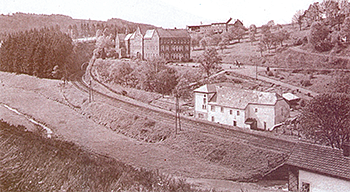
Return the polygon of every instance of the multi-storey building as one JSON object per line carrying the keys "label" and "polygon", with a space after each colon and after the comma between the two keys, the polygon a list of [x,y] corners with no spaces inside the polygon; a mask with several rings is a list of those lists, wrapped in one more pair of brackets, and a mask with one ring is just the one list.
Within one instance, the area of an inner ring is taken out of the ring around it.
{"label": "multi-storey building", "polygon": [[228,31],[228,29],[232,27],[236,27],[244,29],[246,28],[243,26],[243,22],[237,19],[234,23],[231,23],[232,19],[231,17],[228,21],[224,22],[220,22],[208,24],[197,25],[187,26],[187,30],[191,32],[194,32],[205,33],[211,30],[212,31],[215,33],[221,33],[227,31]]}
{"label": "multi-storey building", "polygon": [[154,29],[147,31],[144,37],[144,58],[149,59],[153,57],[161,57],[167,60],[190,60],[190,52],[191,38],[189,34],[186,30],[180,29]]}
{"label": "multi-storey building", "polygon": [[125,37],[126,49],[127,55],[132,58],[149,59],[155,57],[161,57],[167,60],[189,60],[191,51],[191,37],[188,32],[184,29],[162,29],[162,28],[147,30],[142,31],[139,27],[133,34],[129,34]]}
{"label": "multi-storey building", "polygon": [[252,90],[247,90],[234,87],[222,86],[218,84],[212,84],[206,85],[194,90],[195,98],[195,117],[205,119],[209,121],[245,128],[270,130],[277,124],[282,122],[289,117],[290,108],[286,101],[279,95],[275,93],[263,92]]}

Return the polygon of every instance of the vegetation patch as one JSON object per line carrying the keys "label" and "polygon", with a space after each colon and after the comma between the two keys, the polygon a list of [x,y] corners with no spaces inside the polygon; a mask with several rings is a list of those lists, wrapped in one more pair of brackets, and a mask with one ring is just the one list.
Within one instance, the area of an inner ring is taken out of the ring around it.
{"label": "vegetation patch", "polygon": [[179,179],[175,179],[169,176],[162,174],[157,171],[150,171],[143,169],[136,169],[110,158],[88,152],[74,144],[67,142],[54,139],[47,139],[28,131],[23,127],[12,126],[0,121],[0,190],[3,191],[197,191],[183,180]]}
{"label": "vegetation patch", "polygon": [[204,134],[199,134],[195,132],[187,132],[180,135],[178,139],[175,141],[170,140],[166,142],[171,148],[175,148],[183,150],[189,154],[193,154],[207,161],[218,164],[234,171],[230,177],[224,178],[226,179],[242,181],[253,181],[260,178],[265,174],[285,161],[287,155],[283,153],[269,151],[269,150],[240,142],[230,141],[210,135]]}
{"label": "vegetation patch", "polygon": [[154,120],[150,117],[140,116],[136,113],[132,113],[122,109],[103,103],[97,102],[92,103],[85,103],[83,106],[83,113],[88,117],[92,118],[99,123],[106,126],[112,130],[130,137],[149,142],[153,142],[151,143],[162,141],[171,136],[171,128],[161,122]]}

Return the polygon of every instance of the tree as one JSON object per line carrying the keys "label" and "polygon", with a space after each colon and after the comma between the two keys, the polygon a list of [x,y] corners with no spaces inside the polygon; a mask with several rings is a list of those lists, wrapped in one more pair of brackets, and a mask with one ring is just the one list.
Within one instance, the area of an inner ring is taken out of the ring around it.
{"label": "tree", "polygon": [[311,26],[313,22],[320,21],[322,21],[322,14],[321,9],[322,9],[319,3],[320,2],[316,2],[312,4],[311,4],[307,10],[305,12],[304,16],[308,26]]}
{"label": "tree", "polygon": [[344,143],[349,141],[350,131],[350,96],[346,94],[334,93],[329,94],[322,94],[317,96],[313,99],[302,109],[302,113],[300,118],[300,122],[302,126],[300,131],[306,135],[309,138],[313,139],[318,142],[328,145],[332,147],[341,148]]}
{"label": "tree", "polygon": [[222,59],[221,58],[218,54],[217,50],[214,48],[209,48],[205,50],[201,56],[200,61],[200,63],[202,68],[205,72],[208,78],[210,76],[213,69],[215,69]]}
{"label": "tree", "polygon": [[332,79],[334,80],[330,83],[329,90],[330,92],[341,93],[350,94],[350,75],[349,75],[346,73],[339,73],[341,74],[337,74],[335,78]]}
{"label": "tree", "polygon": [[283,46],[283,41],[288,40],[290,38],[290,34],[287,30],[283,29],[279,30],[274,34],[274,36],[276,41],[280,43],[281,46]]}
{"label": "tree", "polygon": [[173,68],[167,67],[166,68],[160,71],[156,74],[155,83],[155,91],[162,94],[162,96],[171,94],[173,89],[174,89],[178,82],[177,81],[177,77],[176,72]]}
{"label": "tree", "polygon": [[327,51],[331,49],[331,48],[328,41],[327,43],[327,38],[330,33],[330,29],[321,22],[314,22],[311,27],[309,37],[309,42],[313,45],[316,50],[321,51]]}
{"label": "tree", "polygon": [[256,40],[255,35],[256,37],[257,29],[257,28],[255,24],[251,24],[253,25],[250,25],[249,30],[249,37],[251,44]]}
{"label": "tree", "polygon": [[238,41],[239,43],[240,41],[243,37],[245,33],[245,30],[239,27],[235,27],[231,28],[231,29],[235,40],[236,38]]}
{"label": "tree", "polygon": [[292,22],[293,24],[296,23],[299,25],[299,29],[301,32],[302,28],[303,20],[305,15],[305,11],[301,10],[298,10],[294,15],[292,19]]}
{"label": "tree", "polygon": [[342,37],[344,37],[346,40],[347,43],[350,39],[350,17],[347,17],[344,21],[341,27],[340,33]]}

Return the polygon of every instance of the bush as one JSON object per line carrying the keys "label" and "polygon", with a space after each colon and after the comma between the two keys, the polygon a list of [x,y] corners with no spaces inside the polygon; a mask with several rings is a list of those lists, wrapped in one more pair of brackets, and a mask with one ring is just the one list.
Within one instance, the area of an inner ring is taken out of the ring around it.
{"label": "bush", "polygon": [[268,76],[274,76],[274,73],[272,71],[268,71],[266,72]]}
{"label": "bush", "polygon": [[302,80],[301,79],[300,84],[305,87],[313,85],[312,84],[310,80]]}

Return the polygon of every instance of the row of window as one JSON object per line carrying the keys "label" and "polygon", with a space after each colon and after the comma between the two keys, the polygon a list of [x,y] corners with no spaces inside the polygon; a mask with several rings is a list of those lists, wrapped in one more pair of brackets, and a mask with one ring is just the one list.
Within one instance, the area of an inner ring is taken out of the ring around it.
{"label": "row of window", "polygon": [[158,47],[156,46],[145,46],[145,50],[157,50]]}
{"label": "row of window", "polygon": [[184,50],[189,51],[189,45],[181,46],[183,45],[161,45],[161,50],[164,51],[170,51],[168,50],[177,51],[182,51]]}
{"label": "row of window", "polygon": [[[211,106],[211,111],[214,112],[215,112],[215,106]],[[220,110],[223,114],[224,112],[224,107],[220,107]],[[230,115],[233,115],[233,110],[232,109],[229,111]],[[240,111],[239,111],[236,112],[238,117],[240,115]]]}
{"label": "row of window", "polygon": [[170,59],[174,59],[179,60],[184,57],[187,58],[189,58],[190,57],[188,53],[184,54],[180,53],[170,53],[172,54],[167,53],[163,54],[165,53],[161,53],[161,57],[163,58]]}
{"label": "row of window", "polygon": [[163,40],[165,39],[161,39],[160,42],[160,43],[165,44],[189,44],[190,42],[190,40],[178,39],[180,40],[173,39],[169,39]]}

